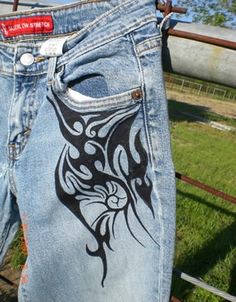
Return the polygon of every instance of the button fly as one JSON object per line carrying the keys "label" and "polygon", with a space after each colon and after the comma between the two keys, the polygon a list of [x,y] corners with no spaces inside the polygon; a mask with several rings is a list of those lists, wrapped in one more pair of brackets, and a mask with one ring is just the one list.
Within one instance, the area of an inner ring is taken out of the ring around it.
{"label": "button fly", "polygon": [[22,55],[20,59],[21,64],[25,66],[29,66],[33,64],[34,62],[34,56],[30,53],[26,53]]}

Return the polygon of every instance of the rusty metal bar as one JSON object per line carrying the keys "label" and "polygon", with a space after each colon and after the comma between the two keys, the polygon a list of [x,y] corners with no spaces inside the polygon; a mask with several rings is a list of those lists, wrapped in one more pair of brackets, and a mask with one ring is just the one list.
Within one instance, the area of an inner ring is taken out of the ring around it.
{"label": "rusty metal bar", "polygon": [[[174,8],[173,6],[171,12],[176,13],[185,14],[187,11],[187,9],[182,7],[178,7],[174,6]],[[159,3],[158,4],[157,2],[156,8],[162,12],[165,12],[165,8],[167,6]]]}
{"label": "rusty metal bar", "polygon": [[166,2],[164,6],[164,9],[163,13],[164,17],[165,17],[171,13],[172,11],[172,0],[166,0]]}
{"label": "rusty metal bar", "polygon": [[18,4],[19,0],[14,0],[13,5],[13,11],[17,11],[18,8]]}
{"label": "rusty metal bar", "polygon": [[11,281],[5,277],[1,275],[0,276],[0,280],[1,280],[10,285],[17,288],[19,286],[17,284]]}
{"label": "rusty metal bar", "polygon": [[[41,4],[37,2],[33,2],[27,1],[28,2],[22,1],[18,2],[18,6],[24,6],[34,8],[38,7],[37,8],[51,7],[51,5],[43,4]],[[9,5],[13,6],[13,2],[10,0],[0,0],[0,4]]]}
{"label": "rusty metal bar", "polygon": [[173,29],[174,28],[169,28],[167,31],[168,34],[174,36],[183,38],[193,40],[210,44],[222,47],[231,49],[236,50],[236,42],[212,37],[199,34],[197,34],[185,31]]}
{"label": "rusty metal bar", "polygon": [[223,199],[233,203],[236,204],[236,197],[229,195],[221,191],[215,189],[203,183],[186,176],[181,174],[177,172],[175,173],[177,178],[183,181],[201,189],[210,193],[215,196],[223,198]]}

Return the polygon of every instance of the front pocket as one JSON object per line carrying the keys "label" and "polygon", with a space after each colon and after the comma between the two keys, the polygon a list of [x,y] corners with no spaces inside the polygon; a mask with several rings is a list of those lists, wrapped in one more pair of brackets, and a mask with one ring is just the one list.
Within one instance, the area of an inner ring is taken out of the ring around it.
{"label": "front pocket", "polygon": [[[59,123],[60,130],[65,140],[65,144],[61,148],[55,169],[55,188],[59,201],[77,217],[84,227],[84,237],[89,231],[88,241],[84,247],[92,262],[94,257],[99,257],[101,261],[101,270],[96,272],[98,281],[104,286],[105,279],[109,277],[109,273],[112,269],[109,264],[110,250],[115,250],[123,238],[127,238],[140,248],[145,248],[152,245],[158,245],[156,227],[160,224],[155,214],[155,204],[152,180],[153,174],[151,168],[143,121],[142,99],[140,94],[141,90],[139,88],[123,93],[100,99],[79,101],[72,104],[71,100],[61,99],[60,95],[52,92],[48,97],[55,110]],[[91,101],[95,109],[89,107],[87,103]]]}

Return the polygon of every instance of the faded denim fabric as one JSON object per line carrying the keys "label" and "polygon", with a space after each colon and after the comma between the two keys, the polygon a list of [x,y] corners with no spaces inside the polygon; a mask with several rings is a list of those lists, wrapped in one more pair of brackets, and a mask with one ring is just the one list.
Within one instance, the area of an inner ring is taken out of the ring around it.
{"label": "faded denim fabric", "polygon": [[[9,14],[0,18],[0,110],[0,210],[1,264],[21,221],[24,225],[24,234],[27,245],[28,257],[22,273],[19,289],[19,302],[165,302],[169,302],[175,239],[175,177],[171,154],[167,107],[161,60],[161,35],[157,20],[154,0],[81,1],[69,5]],[[48,33],[19,34],[7,38],[3,25],[6,20],[34,17],[35,16],[51,16],[53,21],[53,31]],[[49,40],[51,46],[43,52]]]}

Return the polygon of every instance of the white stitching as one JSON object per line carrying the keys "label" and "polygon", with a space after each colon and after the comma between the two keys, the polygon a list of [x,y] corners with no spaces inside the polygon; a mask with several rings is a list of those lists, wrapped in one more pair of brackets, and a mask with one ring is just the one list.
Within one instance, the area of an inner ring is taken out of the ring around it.
{"label": "white stitching", "polygon": [[154,167],[153,156],[152,157],[153,151],[150,135],[148,127],[147,111],[146,102],[147,101],[146,98],[145,87],[144,74],[141,62],[137,51],[136,46],[134,39],[133,34],[130,34],[130,38],[133,44],[135,54],[136,58],[139,68],[141,76],[141,82],[143,94],[143,102],[142,107],[143,105],[144,119],[144,125],[146,136],[148,146],[151,162],[152,167]]}
{"label": "white stitching", "polygon": [[156,21],[157,20],[152,17],[154,16],[149,16],[149,18],[145,18],[140,24],[140,20],[138,23],[135,23],[127,29],[116,33],[105,39],[96,40],[96,43],[93,43],[89,45],[80,52],[78,53],[80,54],[75,54],[66,56],[66,52],[65,54],[65,58],[64,56],[61,60],[59,59],[58,67],[65,64],[65,61],[67,65],[71,60],[73,60],[87,52],[99,47],[112,41],[113,40],[118,39],[118,38],[128,34],[132,31],[150,22]]}

